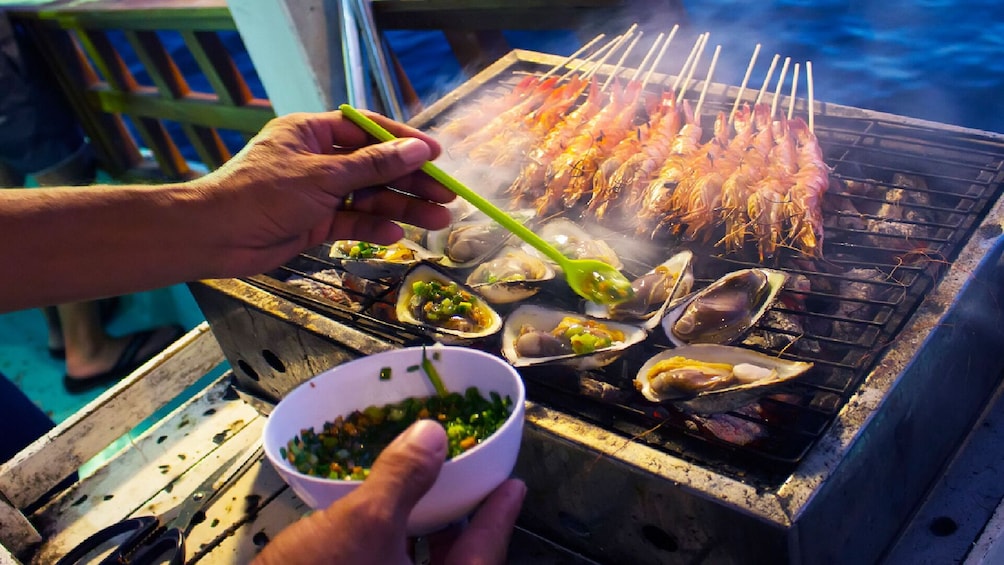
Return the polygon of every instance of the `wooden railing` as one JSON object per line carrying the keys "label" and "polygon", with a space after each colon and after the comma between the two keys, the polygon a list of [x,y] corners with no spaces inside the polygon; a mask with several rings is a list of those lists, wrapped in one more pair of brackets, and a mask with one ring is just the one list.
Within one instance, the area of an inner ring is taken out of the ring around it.
{"label": "wooden railing", "polygon": [[[183,157],[180,146],[190,145],[206,170],[214,169],[230,158],[233,147],[226,144],[221,132],[228,131],[245,138],[257,132],[275,114],[267,98],[254,96],[220,36],[237,31],[224,1],[100,1],[12,10],[11,17],[31,34],[77,114],[105,170],[114,177],[155,180],[188,178],[201,172],[193,169],[193,159]],[[175,57],[164,45],[165,33],[179,33],[210,88],[196,91],[181,72]],[[148,148],[157,167],[152,170],[140,147]],[[149,84],[138,81],[137,62],[149,78]],[[115,41],[111,34],[120,34],[126,41]],[[180,130],[183,139],[174,139]]]}
{"label": "wooden railing", "polygon": [[[187,178],[220,166],[273,116],[285,99],[277,95],[271,102],[262,91],[254,95],[234,56],[248,56],[227,0],[58,0],[48,3],[5,6],[14,21],[27,29],[77,114],[105,171],[117,179],[158,181]],[[377,32],[389,30],[442,30],[463,70],[473,75],[510,49],[501,31],[563,29],[589,33],[600,31],[619,33],[632,18],[683,20],[682,0],[368,0]],[[332,55],[329,33],[337,34],[337,22],[325,20],[343,0],[230,0],[246,12],[266,7],[294,16],[284,29],[281,22],[266,22],[257,32],[267,53],[279,32],[293,35],[304,64],[322,92],[321,101],[310,109],[331,108],[346,100],[330,90],[337,80],[324,80],[337,72],[338,54]],[[203,90],[193,87],[163,39],[169,35],[179,36],[207,83]],[[275,92],[310,89],[312,85],[289,83],[293,74],[286,53],[267,70]],[[415,108],[418,100],[394,54],[390,53],[405,105]],[[294,100],[295,111],[307,109]]]}

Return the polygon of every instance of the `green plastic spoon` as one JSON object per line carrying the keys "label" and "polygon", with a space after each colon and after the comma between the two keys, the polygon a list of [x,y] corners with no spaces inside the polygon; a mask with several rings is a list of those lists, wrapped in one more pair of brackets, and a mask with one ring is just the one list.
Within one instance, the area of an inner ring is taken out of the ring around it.
{"label": "green plastic spoon", "polygon": [[[615,304],[631,298],[633,294],[631,284],[620,271],[601,261],[589,259],[570,259],[522,224],[431,162],[425,162],[421,169],[454,193],[468,201],[475,207],[558,264],[564,272],[569,287],[585,299],[602,304]],[[344,116],[380,141],[389,141],[396,138],[393,134],[348,104],[343,104],[338,107]]]}

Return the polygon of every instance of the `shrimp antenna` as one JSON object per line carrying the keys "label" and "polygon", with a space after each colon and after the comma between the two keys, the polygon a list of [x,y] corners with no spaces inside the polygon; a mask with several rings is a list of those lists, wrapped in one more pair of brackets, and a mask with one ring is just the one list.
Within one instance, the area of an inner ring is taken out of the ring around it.
{"label": "shrimp antenna", "polygon": [[772,119],[776,112],[777,106],[784,80],[786,76],[787,70],[791,61],[791,57],[786,57],[784,61],[773,97],[770,116]]}
{"label": "shrimp antenna", "polygon": [[676,101],[678,104],[682,102],[685,92],[690,84],[692,78],[705,47],[710,34],[706,33],[699,39],[700,46],[696,54],[683,85],[681,87]]}
{"label": "shrimp antenna", "polygon": [[789,106],[787,117],[790,121],[793,117],[795,105],[800,66],[796,61],[793,70],[792,84],[791,88]]}
{"label": "shrimp antenna", "polygon": [[[605,35],[601,33],[570,55],[563,61],[554,67],[542,76],[540,80],[543,80],[548,78],[555,73],[561,68],[564,67],[573,61],[580,55],[586,51],[603,38]],[[564,78],[569,75],[566,75],[561,78]]]}
{"label": "shrimp antenna", "polygon": [[808,102],[809,106],[808,119],[809,132],[814,134],[814,112],[815,108],[814,103],[813,75],[812,70],[812,65],[811,61],[806,61],[806,73],[808,93]]}
{"label": "shrimp antenna", "polygon": [[729,115],[729,123],[731,124],[734,120],[734,116],[737,110],[744,92],[746,88],[754,66],[761,48],[761,44],[757,43],[755,47],[744,76],[731,111]]}
{"label": "shrimp antenna", "polygon": [[700,112],[716,66],[721,49],[721,45],[717,45],[715,49],[701,93],[697,104],[695,108],[695,122],[699,119]]}
{"label": "shrimp antenna", "polygon": [[667,50],[668,47],[673,40],[680,27],[678,24],[673,27],[650,69],[643,80],[643,84],[648,84],[652,74],[656,69]]}
{"label": "shrimp antenna", "polygon": [[757,97],[755,101],[755,105],[759,105],[761,102],[767,87],[772,77],[774,71],[776,67],[778,61],[780,57],[777,53],[773,58],[764,81],[759,92]]}
{"label": "shrimp antenna", "polygon": [[601,91],[605,91],[610,82],[618,75],[627,58],[642,36],[644,32],[639,32],[637,36],[633,39],[618,61],[615,67],[601,87]]}

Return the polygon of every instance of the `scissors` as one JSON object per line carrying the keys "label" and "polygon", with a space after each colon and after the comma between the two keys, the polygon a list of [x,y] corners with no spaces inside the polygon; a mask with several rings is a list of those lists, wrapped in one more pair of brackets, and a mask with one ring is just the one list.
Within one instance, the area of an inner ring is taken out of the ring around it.
{"label": "scissors", "polygon": [[[173,565],[183,565],[185,561],[185,538],[197,521],[192,520],[208,507],[213,500],[259,460],[264,450],[260,440],[253,449],[238,453],[227,460],[192,492],[186,499],[160,516],[143,516],[126,519],[111,525],[91,535],[58,561],[56,565],[89,564],[111,565],[116,564],[128,564],[147,565],[165,563]],[[168,519],[168,514],[174,514],[173,518]]]}

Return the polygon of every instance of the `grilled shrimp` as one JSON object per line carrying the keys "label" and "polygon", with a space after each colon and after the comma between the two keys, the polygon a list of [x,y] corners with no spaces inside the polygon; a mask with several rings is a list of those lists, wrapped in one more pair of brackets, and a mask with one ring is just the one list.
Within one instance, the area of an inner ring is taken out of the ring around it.
{"label": "grilled shrimp", "polygon": [[746,105],[736,116],[735,123],[738,132],[730,144],[737,164],[722,185],[722,207],[721,216],[725,225],[725,234],[723,241],[729,253],[741,249],[747,235],[753,232],[753,219],[749,214],[750,199],[755,189],[755,185],[766,176],[769,165],[769,156],[774,144],[768,106],[760,104],[753,108],[751,113]]}
{"label": "grilled shrimp", "polygon": [[528,75],[517,84],[511,91],[500,97],[482,102],[478,105],[470,108],[460,116],[452,119],[442,126],[436,129],[437,136],[447,144],[453,141],[461,140],[487,124],[493,117],[517,104],[537,87],[540,81],[537,75]]}
{"label": "grilled shrimp", "polygon": [[690,162],[699,148],[703,130],[696,121],[688,101],[684,100],[683,105],[684,123],[670,146],[670,154],[654,179],[649,182],[641,198],[641,207],[639,215],[638,233],[643,233],[660,224],[665,214],[671,211],[670,204],[675,187],[689,169]]}
{"label": "grilled shrimp", "polygon": [[502,112],[495,115],[482,127],[451,147],[451,152],[455,157],[469,154],[475,149],[485,144],[508,129],[523,116],[533,111],[552,93],[558,80],[558,77],[551,77],[536,86],[531,93],[519,100],[519,102]]}
{"label": "grilled shrimp", "polygon": [[790,189],[791,199],[789,207],[792,224],[791,232],[794,245],[806,254],[813,257],[822,257],[823,234],[822,199],[829,186],[829,177],[830,169],[824,160],[817,138],[799,117],[789,124],[796,137],[798,171],[794,175],[794,182]]}
{"label": "grilled shrimp", "polygon": [[592,157],[599,151],[598,146],[604,143],[604,134],[618,135],[613,129],[623,110],[632,103],[631,94],[639,89],[630,87],[623,89],[614,89],[609,103],[595,114],[570,140],[567,146],[547,167],[545,178],[546,187],[542,195],[533,202],[538,214],[543,216],[563,209],[567,200],[566,191],[573,196],[582,177],[590,178],[595,166]]}
{"label": "grilled shrimp", "polygon": [[625,204],[622,208],[634,210],[640,206],[644,191],[648,184],[658,172],[669,156],[673,140],[679,132],[681,124],[681,116],[676,106],[674,93],[668,90],[663,96],[657,118],[653,120],[648,138],[641,148],[640,153],[631,156],[611,175],[607,183],[611,190],[607,191],[606,199],[598,200],[593,210],[595,217],[602,220],[616,201],[623,200]]}
{"label": "grilled shrimp", "polygon": [[573,76],[568,82],[556,88],[538,108],[515,123],[514,127],[507,129],[483,146],[472,151],[472,158],[491,163],[492,167],[510,167],[522,163],[535,143],[542,139],[564,116],[590,83],[577,76]]}
{"label": "grilled shrimp", "polygon": [[521,207],[533,202],[542,195],[546,187],[546,173],[548,164],[562,152],[576,132],[602,108],[604,98],[597,83],[593,79],[586,101],[564,117],[537,143],[530,150],[518,176],[505,192],[511,197],[513,207]]}

